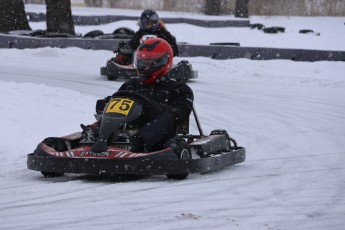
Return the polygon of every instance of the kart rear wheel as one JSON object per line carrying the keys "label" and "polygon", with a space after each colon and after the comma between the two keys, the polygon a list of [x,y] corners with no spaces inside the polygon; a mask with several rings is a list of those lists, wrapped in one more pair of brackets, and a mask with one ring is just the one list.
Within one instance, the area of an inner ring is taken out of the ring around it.
{"label": "kart rear wheel", "polygon": [[[64,139],[60,138],[53,137],[49,137],[42,141],[42,143],[43,143],[57,151],[60,152],[68,150],[67,145]],[[45,171],[41,171],[42,175],[47,178],[60,177],[64,175],[64,172],[55,172]]]}
{"label": "kart rear wheel", "polygon": [[[184,139],[171,139],[167,144],[168,147],[172,148],[178,157],[180,159],[187,160],[192,158],[190,146],[188,144]],[[188,173],[184,173],[186,174],[167,174],[166,176],[170,179],[178,180],[182,180],[188,177]]]}
{"label": "kart rear wheel", "polygon": [[233,145],[236,150],[237,148],[237,144],[235,140],[230,137],[226,130],[225,130],[217,129],[219,130],[214,130],[209,134],[212,135],[225,135],[226,139],[225,148],[221,151],[228,152],[233,148],[232,145]]}
{"label": "kart rear wheel", "polygon": [[68,150],[66,142],[64,139],[56,137],[50,137],[45,139],[41,142],[43,143],[50,147],[59,152],[66,151]]}
{"label": "kart rear wheel", "polygon": [[101,67],[100,70],[100,75],[104,76],[108,76],[106,75],[108,74],[107,67]]}
{"label": "kart rear wheel", "polygon": [[119,77],[108,75],[107,76],[108,80],[112,80],[116,81],[118,78]]}

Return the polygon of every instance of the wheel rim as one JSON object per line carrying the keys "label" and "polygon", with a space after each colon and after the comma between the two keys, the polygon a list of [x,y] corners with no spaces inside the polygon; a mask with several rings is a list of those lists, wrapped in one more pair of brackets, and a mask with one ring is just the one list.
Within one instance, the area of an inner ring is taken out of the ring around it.
{"label": "wheel rim", "polygon": [[190,159],[190,155],[188,150],[187,149],[183,149],[181,152],[181,159]]}
{"label": "wheel rim", "polygon": [[230,142],[231,141],[227,139],[225,143],[225,146],[227,147],[225,147],[227,151],[230,151],[231,147]]}

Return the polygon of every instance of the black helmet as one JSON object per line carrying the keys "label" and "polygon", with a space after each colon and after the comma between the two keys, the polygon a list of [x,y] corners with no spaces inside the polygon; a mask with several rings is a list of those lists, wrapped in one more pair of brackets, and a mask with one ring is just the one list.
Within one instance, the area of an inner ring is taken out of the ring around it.
{"label": "black helmet", "polygon": [[149,9],[147,9],[143,11],[140,18],[140,28],[145,29],[150,29],[155,30],[158,28],[159,24],[159,17],[157,13],[153,10]]}

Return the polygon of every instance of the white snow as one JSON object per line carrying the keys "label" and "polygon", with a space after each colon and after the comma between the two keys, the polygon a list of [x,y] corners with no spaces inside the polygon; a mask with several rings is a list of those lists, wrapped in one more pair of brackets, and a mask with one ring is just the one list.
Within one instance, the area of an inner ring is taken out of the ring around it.
{"label": "white snow", "polygon": [[[73,48],[63,49],[43,48],[19,50],[0,49],[0,118],[1,122],[0,147],[0,229],[211,229],[305,230],[344,229],[345,219],[345,74],[345,62],[296,62],[284,60],[254,61],[245,59],[217,60],[202,57],[186,58],[199,73],[199,78],[189,83],[195,94],[195,105],[205,134],[219,128],[227,130],[247,152],[247,161],[218,172],[203,175],[192,174],[184,181],[169,180],[163,175],[131,181],[119,181],[82,175],[68,174],[61,178],[46,179],[40,173],[26,169],[26,154],[32,152],[40,141],[49,136],[60,136],[80,131],[80,123],[88,124],[94,121],[93,114],[96,100],[112,94],[123,82],[108,81],[99,75],[99,68],[114,54],[109,51],[96,51]],[[182,24],[167,24],[177,40],[197,44],[225,41],[236,41],[249,46],[286,47],[298,47],[345,50],[344,17],[334,18],[296,18],[256,17],[254,21],[287,27],[287,33],[274,35],[244,28],[209,29]],[[76,31],[84,33],[94,28],[101,28],[110,32],[117,27],[127,25],[136,30],[135,22],[128,21],[95,27],[76,27]],[[321,32],[321,36],[302,35],[295,31],[303,26]],[[86,15],[95,13],[87,8],[75,8]],[[45,29],[44,23],[30,23],[33,28]],[[33,5],[27,5],[26,10],[38,8]],[[191,130],[197,134],[197,127],[193,124]],[[176,63],[183,58],[175,58]]]}

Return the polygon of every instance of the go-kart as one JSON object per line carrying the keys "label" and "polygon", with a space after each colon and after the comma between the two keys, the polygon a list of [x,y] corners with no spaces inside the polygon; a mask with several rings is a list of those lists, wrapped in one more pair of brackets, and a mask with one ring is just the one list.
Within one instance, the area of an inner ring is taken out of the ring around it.
{"label": "go-kart", "polygon": [[[117,63],[116,58],[110,58],[112,59],[108,60],[105,67],[101,67],[100,72],[102,76],[106,76],[109,80],[126,79],[134,78],[138,77],[137,71],[133,64],[125,65],[124,65]],[[176,65],[174,65],[168,74],[170,78],[180,82],[186,82],[191,79],[197,78],[198,76],[198,72],[193,70],[192,65],[186,60],[182,60]]]}
{"label": "go-kart", "polygon": [[146,105],[152,103],[149,99],[141,94],[131,91],[118,91],[108,101],[105,99],[97,100],[95,117],[100,121],[99,135],[95,143],[80,143],[81,137],[80,132],[61,137],[50,137],[43,140],[32,153],[27,155],[27,167],[32,170],[39,171],[46,177],[55,177],[62,176],[66,173],[82,173],[100,175],[165,175],[169,178],[176,179],[185,179],[189,173],[205,173],[218,170],[231,165],[243,162],[245,158],[245,148],[238,146],[235,140],[231,138],[225,130],[214,130],[208,135],[203,134],[198,118],[193,107],[193,113],[199,131],[197,135],[189,133],[189,118],[176,129],[176,136],[168,141],[162,144],[160,148],[150,152],[131,152],[131,137],[140,129],[132,122],[140,117]]}
{"label": "go-kart", "polygon": [[[106,76],[109,80],[126,79],[134,78],[138,77],[137,71],[133,64],[133,55],[134,51],[130,48],[129,49],[128,41],[119,42],[117,49],[114,53],[115,53],[115,57],[111,58],[106,62],[106,66],[100,68],[100,73],[102,76]],[[181,60],[178,64],[173,66],[169,73],[169,77],[178,81],[182,82],[186,82],[191,79],[198,77],[198,72],[193,70],[192,65],[186,60]],[[154,35],[144,35],[141,41],[151,37],[157,37]]]}

